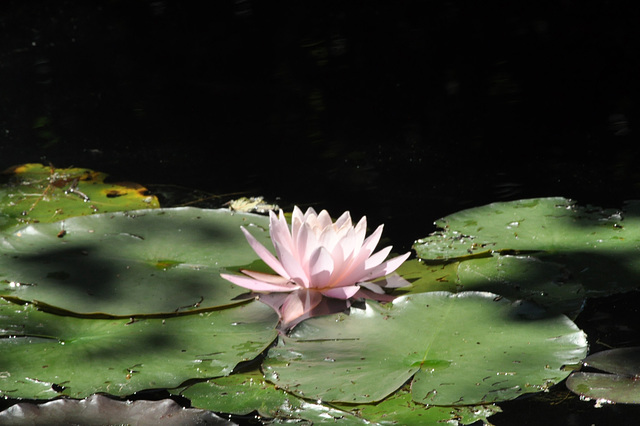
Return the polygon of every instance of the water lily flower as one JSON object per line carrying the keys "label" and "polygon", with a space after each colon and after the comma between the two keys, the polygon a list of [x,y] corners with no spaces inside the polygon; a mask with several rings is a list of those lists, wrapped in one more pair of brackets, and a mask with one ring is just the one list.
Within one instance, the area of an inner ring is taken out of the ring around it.
{"label": "water lily flower", "polygon": [[350,300],[354,298],[367,298],[382,301],[392,301],[394,297],[386,293],[383,288],[399,287],[409,284],[396,274],[375,282],[370,281],[392,274],[409,256],[411,252],[385,261],[391,250],[391,246],[372,254],[382,235],[382,224],[366,239],[366,216],[353,227],[349,211],[345,212],[334,223],[326,209],[317,214],[312,207],[303,214],[299,207],[294,207],[290,230],[281,209],[278,216],[270,210],[270,236],[275,248],[276,257],[243,227],[241,228],[254,251],[277,275],[254,271],[240,270],[244,275],[221,274],[221,276],[235,284],[261,294],[258,299],[271,306],[279,313],[282,327],[289,329],[308,317],[344,310],[350,306]]}

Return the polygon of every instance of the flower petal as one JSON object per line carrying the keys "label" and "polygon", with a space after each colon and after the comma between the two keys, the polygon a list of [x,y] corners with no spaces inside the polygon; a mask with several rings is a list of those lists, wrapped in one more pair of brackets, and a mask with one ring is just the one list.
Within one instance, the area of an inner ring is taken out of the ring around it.
{"label": "flower petal", "polygon": [[281,321],[285,327],[299,317],[306,314],[319,304],[322,299],[322,294],[316,291],[302,290],[297,290],[299,291],[292,292],[285,300],[280,309],[280,313]]}
{"label": "flower petal", "polygon": [[[311,207],[309,207],[302,217],[304,222],[308,220],[308,218],[313,218],[314,220],[317,218],[317,214],[315,210]],[[297,207],[294,207],[294,211],[295,209]]]}
{"label": "flower petal", "polygon": [[306,274],[310,275],[309,267],[311,256],[318,247],[319,245],[315,235],[309,224],[305,223],[300,226],[294,243],[296,246],[296,251],[298,260]]}
{"label": "flower petal", "polygon": [[294,206],[291,219],[291,230],[292,228],[291,234],[295,242],[295,239],[298,234],[300,226],[304,223],[305,223],[304,218],[304,216],[300,209],[296,206]]}
{"label": "flower petal", "polygon": [[355,240],[354,245],[355,243],[356,247],[360,248],[363,244],[366,234],[367,223],[366,216],[363,216],[357,224],[354,229],[355,231]]}
{"label": "flower petal", "polygon": [[363,245],[358,253],[354,258],[350,259],[342,266],[340,271],[336,270],[334,273],[334,278],[332,282],[332,287],[338,287],[353,284],[364,279],[372,279],[366,270],[365,263],[375,248],[380,238],[381,233],[384,225],[380,225],[363,243]]}
{"label": "flower petal", "polygon": [[364,261],[364,266],[366,270],[370,270],[379,265],[385,260],[391,251],[392,247],[393,246],[389,246],[384,248],[372,255]]}
{"label": "flower petal", "polygon": [[252,278],[240,275],[220,274],[221,277],[239,286],[258,292],[289,292],[295,290],[298,287],[292,284],[284,285],[274,284],[256,280]]}
{"label": "flower petal", "polygon": [[282,210],[281,209],[277,218],[274,212],[270,210],[270,235],[274,246],[278,243],[282,247],[286,247],[289,251],[293,251],[293,244],[291,234]]}
{"label": "flower petal", "polygon": [[364,255],[362,254],[367,252],[366,257],[367,259],[375,249],[381,237],[384,225],[379,225],[376,229],[372,234],[363,241],[361,250],[358,257],[360,258]]}
{"label": "flower petal", "polygon": [[334,261],[331,252],[324,247],[320,246],[311,254],[309,268],[310,287],[317,288],[322,288],[327,286],[331,279],[334,268]]}
{"label": "flower petal", "polygon": [[345,211],[335,222],[335,226],[337,229],[341,229],[345,227],[352,227],[352,224],[350,215],[349,211]]}
{"label": "flower petal", "polygon": [[305,287],[309,288],[309,278],[307,273],[294,254],[290,252],[287,248],[281,246],[278,242],[274,242],[274,245],[278,254],[279,259],[283,267],[286,272],[286,276],[297,283]]}
{"label": "flower petal", "polygon": [[317,222],[316,226],[321,229],[323,229],[332,226],[333,224],[332,220],[329,214],[326,210],[322,210],[318,215],[317,218]]}
{"label": "flower petal", "polygon": [[320,291],[324,296],[339,299],[348,299],[354,296],[360,289],[360,287],[353,285],[354,286],[339,287],[320,290]]}
{"label": "flower petal", "polygon": [[256,271],[244,270],[239,271],[250,277],[255,279],[255,280],[276,285],[281,285],[283,286],[287,284],[291,285],[296,286],[296,284],[292,284],[287,278],[277,275],[269,274]]}
{"label": "flower petal", "polygon": [[404,253],[404,255],[398,256],[383,263],[368,271],[367,273],[368,279],[373,279],[387,275],[393,272],[410,256],[411,252]]}
{"label": "flower petal", "polygon": [[281,263],[272,253],[268,250],[251,234],[242,226],[241,229],[245,235],[246,238],[252,248],[261,259],[278,274],[286,278],[289,278],[285,269]]}

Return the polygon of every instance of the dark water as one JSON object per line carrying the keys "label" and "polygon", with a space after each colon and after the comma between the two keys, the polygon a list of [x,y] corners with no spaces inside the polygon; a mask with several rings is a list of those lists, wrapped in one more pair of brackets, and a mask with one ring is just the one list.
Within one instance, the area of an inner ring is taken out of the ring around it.
{"label": "dark water", "polygon": [[[623,200],[637,198],[639,185],[640,40],[637,5],[632,1],[538,2],[387,1],[349,2],[325,1],[267,3],[247,0],[220,0],[199,4],[169,0],[35,1],[4,0],[0,6],[0,168],[24,162],[50,162],[59,167],[89,167],[160,190],[167,184],[219,194],[240,193],[264,196],[288,208],[293,204],[329,209],[334,215],[348,209],[355,218],[367,214],[371,224],[386,223],[386,234],[400,251],[408,249],[414,240],[433,231],[434,219],[459,210],[501,200],[560,195],[607,207],[619,207]],[[542,395],[503,405],[506,413],[490,418],[494,424],[604,424],[604,417],[624,425],[640,413],[636,407],[615,406],[595,410],[562,390],[551,394],[564,401],[556,405]],[[597,349],[593,335],[606,334],[610,346],[639,344],[636,304],[615,297],[592,302],[579,320]]]}

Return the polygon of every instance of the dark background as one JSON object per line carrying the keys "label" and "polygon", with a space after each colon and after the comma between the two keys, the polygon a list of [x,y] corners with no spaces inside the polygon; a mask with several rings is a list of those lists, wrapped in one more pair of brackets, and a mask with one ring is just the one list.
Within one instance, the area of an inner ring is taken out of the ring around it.
{"label": "dark background", "polygon": [[[639,151],[637,126],[640,89],[640,14],[634,1],[475,2],[452,1],[315,1],[261,2],[242,0],[195,2],[165,0],[47,1],[4,0],[0,6],[0,161],[3,167],[25,162],[51,162],[58,167],[89,167],[144,184],[177,184],[221,194],[241,191],[338,212],[349,208],[356,217],[366,213],[374,222],[389,222],[408,244],[429,231],[432,220],[457,210],[499,200],[558,195],[613,206],[636,195],[640,174],[636,163]],[[423,232],[416,230],[416,220],[427,220]]]}
{"label": "dark background", "polygon": [[247,0],[185,1],[168,0],[54,1],[4,0],[0,4],[0,168],[27,162],[92,168],[110,174],[114,180],[138,181],[153,190],[169,184],[221,194],[262,195],[286,207],[295,204],[329,209],[334,216],[349,208],[356,219],[365,213],[373,226],[382,223],[400,251],[433,230],[432,221],[449,213],[495,201],[558,195],[609,207],[620,207],[623,200],[637,198],[639,183],[640,15],[636,1],[294,1],[262,2]]}

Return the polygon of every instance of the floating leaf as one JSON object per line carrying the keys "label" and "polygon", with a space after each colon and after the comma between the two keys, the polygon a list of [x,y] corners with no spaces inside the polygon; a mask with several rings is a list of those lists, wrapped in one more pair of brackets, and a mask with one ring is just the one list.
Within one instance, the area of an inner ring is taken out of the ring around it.
{"label": "floating leaf", "polygon": [[587,357],[583,362],[584,365],[611,373],[620,374],[640,378],[640,347],[630,347],[626,348],[619,348],[598,352]]}
{"label": "floating leaf", "polygon": [[[578,206],[573,201],[562,198],[541,198],[535,199],[496,203],[455,213],[435,222],[443,230],[417,241],[414,247],[419,257],[431,261],[467,260],[485,257],[514,254],[529,255],[542,261],[564,266],[570,273],[574,283],[583,285],[585,289],[583,296],[599,296],[628,290],[637,287],[637,277],[640,272],[640,247],[637,243],[640,238],[640,203],[628,202],[623,211]],[[518,271],[514,263],[510,270],[524,276],[523,270]]]}
{"label": "floating leaf", "polygon": [[480,420],[484,424],[488,424],[487,417],[502,411],[495,405],[444,407],[438,406],[426,406],[413,401],[409,390],[404,387],[391,396],[378,403],[372,404],[331,404],[334,406],[351,412],[377,425],[451,424],[466,425],[474,423]]}
{"label": "floating leaf", "polygon": [[[47,305],[82,314],[101,313],[118,316],[180,312],[241,303],[232,299],[247,291],[219,277],[220,268],[230,268],[252,262],[257,257],[238,228],[244,224],[260,242],[268,244],[268,218],[257,215],[230,212],[226,209],[208,210],[193,208],[176,208],[120,212],[71,218],[59,223],[29,225],[0,238],[0,295],[27,301],[38,301],[43,308]],[[63,238],[56,236],[61,226],[67,231]]]}
{"label": "floating leaf", "polygon": [[329,407],[320,401],[310,402],[277,388],[272,384],[265,381],[261,372],[257,370],[234,374],[191,385],[179,394],[191,400],[192,406],[218,412],[245,415],[256,412],[262,417],[273,419],[301,419],[321,423],[328,418],[339,420],[340,424],[372,424],[376,425],[401,424],[429,424],[448,421],[457,421],[461,424],[469,424],[479,420],[484,420],[491,415],[501,410],[496,406],[446,407],[425,406],[412,401],[410,391],[403,389],[378,404],[340,404],[332,403]]}
{"label": "floating leaf", "polygon": [[405,279],[412,283],[411,287],[396,289],[398,294],[412,294],[435,291],[459,292],[464,291],[485,291],[499,294],[511,300],[530,300],[552,312],[578,314],[584,303],[584,287],[574,281],[565,266],[533,256],[512,256],[504,255],[470,259],[440,264],[425,263],[418,260],[407,261],[396,271]]}
{"label": "floating leaf", "polygon": [[62,395],[78,398],[101,392],[117,395],[128,395],[141,390],[176,387],[188,379],[228,375],[238,363],[255,358],[276,338],[277,315],[269,307],[255,302],[233,308],[163,319],[100,320],[58,316],[40,311],[31,305],[22,306],[0,301],[0,395],[15,398],[47,399]]}
{"label": "floating leaf", "polygon": [[311,403],[286,392],[265,381],[262,375],[257,369],[246,373],[239,373],[224,377],[217,378],[204,382],[193,384],[179,394],[190,399],[192,406],[222,413],[241,415],[246,415],[256,411],[260,416],[272,419],[302,419],[314,422],[330,419],[340,420],[340,424],[355,425],[370,424],[348,412],[320,404]]}
{"label": "floating leaf", "polygon": [[5,229],[19,224],[39,222],[52,222],[76,216],[126,210],[133,210],[160,207],[156,197],[149,194],[146,188],[134,183],[123,183],[115,184],[105,183],[106,174],[88,169],[78,168],[58,169],[37,164],[26,164],[10,168],[4,172],[6,182],[0,188],[0,229]]}
{"label": "floating leaf", "polygon": [[564,315],[542,317],[529,303],[513,304],[491,293],[464,292],[460,293],[431,292],[400,297],[387,306],[367,301],[365,309],[351,309],[350,315],[342,314],[309,319],[295,328],[290,337],[284,337],[279,345],[270,349],[264,364],[266,378],[285,390],[306,398],[349,403],[367,403],[381,400],[400,388],[405,382],[413,377],[412,392],[414,402],[432,405],[477,405],[512,399],[525,393],[543,390],[565,378],[569,374],[561,370],[562,365],[578,363],[586,354],[587,344],[585,335]]}
{"label": "floating leaf", "polygon": [[[623,213],[616,210],[606,210],[590,207],[580,207],[570,200],[564,198],[554,197],[494,203],[461,211],[436,221],[436,225],[443,230],[429,237],[418,240],[415,247],[419,257],[426,259],[449,259],[500,251],[526,251],[561,250],[597,248],[618,248],[628,234],[637,234],[640,229],[627,229],[623,224]],[[638,218],[631,216],[632,224],[638,224]]]}
{"label": "floating leaf", "polygon": [[412,259],[404,262],[395,272],[411,283],[411,286],[398,288],[394,290],[394,294],[410,294],[439,291],[458,292],[463,290],[458,281],[458,262],[453,262],[437,264],[428,264],[416,259]]}
{"label": "floating leaf", "polygon": [[192,406],[225,413],[239,415],[246,415],[252,412],[256,411],[262,416],[274,419],[285,406],[287,412],[300,407],[302,400],[280,389],[276,389],[273,385],[265,381],[259,369],[244,373],[238,373],[191,385],[179,393],[190,400]]}
{"label": "floating leaf", "polygon": [[602,351],[589,356],[583,361],[583,365],[614,374],[608,374],[589,372],[574,372],[567,380],[567,387],[573,392],[584,398],[594,399],[602,403],[617,403],[640,404],[640,355],[640,347],[628,347]]}

